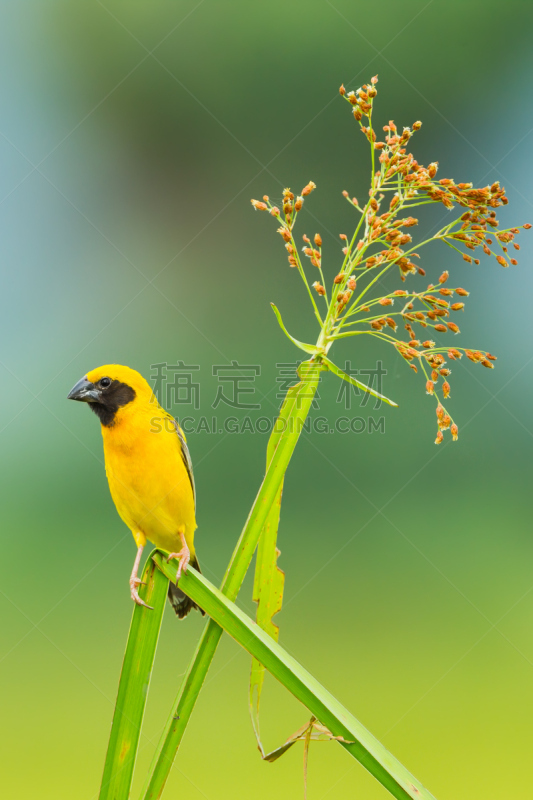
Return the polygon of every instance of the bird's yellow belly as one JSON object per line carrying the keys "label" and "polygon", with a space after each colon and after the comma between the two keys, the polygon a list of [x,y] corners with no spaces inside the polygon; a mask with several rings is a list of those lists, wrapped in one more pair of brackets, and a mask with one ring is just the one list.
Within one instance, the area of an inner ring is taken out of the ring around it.
{"label": "bird's yellow belly", "polygon": [[194,552],[193,541],[194,531],[196,527],[194,501],[190,480],[184,465],[175,457],[170,460],[164,459],[164,453],[158,452],[158,459],[150,458],[151,453],[140,453],[133,450],[126,454],[110,451],[106,450],[106,471],[113,500],[121,517],[135,535],[141,533],[156,546],[169,551],[181,550],[180,532],[184,534],[191,553]]}

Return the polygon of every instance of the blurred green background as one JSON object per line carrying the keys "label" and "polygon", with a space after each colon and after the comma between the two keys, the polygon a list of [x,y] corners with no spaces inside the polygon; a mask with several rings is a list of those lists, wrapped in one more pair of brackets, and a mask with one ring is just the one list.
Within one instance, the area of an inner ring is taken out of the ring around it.
{"label": "blurred green background", "polygon": [[[4,495],[0,650],[2,795],[17,800],[94,800],[97,795],[131,609],[127,586],[135,548],[107,493],[98,423],[85,407],[65,401],[70,387],[91,368],[109,362],[127,363],[149,377],[153,363],[178,361],[200,366],[201,413],[210,418],[217,385],[211,366],[232,362],[261,366],[252,418],[276,413],[278,365],[300,356],[277,326],[268,302],[276,301],[292,334],[306,341],[316,336],[306,297],[269,217],[253,213],[248,198],[318,183],[301,219],[300,234],[321,231],[329,278],[340,261],[339,232],[349,233],[354,220],[340,190],[364,194],[369,172],[367,148],[337,90],[341,82],[354,89],[378,72],[377,120],[425,124],[412,145],[419,161],[440,160],[441,174],[482,184],[501,179],[512,202],[500,214],[503,223],[533,222],[530,5],[516,0],[353,3],[343,0],[304,3],[186,2],[35,2],[2,4],[0,91],[0,228],[3,421],[0,426]],[[492,260],[469,266],[446,248],[427,250],[423,259],[430,278],[449,267],[453,284],[472,289],[459,343],[488,349],[500,356],[495,372],[454,365],[451,410],[460,428],[460,442],[435,448],[435,403],[424,394],[423,381],[385,350],[364,345],[337,347],[335,361],[368,369],[381,357],[388,370],[383,389],[401,408],[353,407],[348,416],[385,416],[386,434],[312,434],[301,439],[286,481],[279,544],[287,582],[280,640],[441,800],[530,798],[533,682],[533,542],[531,534],[531,242],[523,235],[520,266],[504,271]],[[168,784],[168,796],[216,800],[302,797],[302,750],[296,747],[274,766],[260,762],[247,713],[249,658],[226,637],[219,649]],[[263,475],[266,435],[199,433],[189,435],[199,497],[197,547],[206,576],[219,581]],[[151,690],[134,789],[137,793],[171,702],[203,626],[198,614],[179,624],[168,607]],[[385,798],[385,792],[333,742],[311,747],[308,798]],[[275,747],[305,721],[308,713],[271,681],[262,696],[265,746]],[[333,421],[340,413],[336,379],[325,376],[318,413]],[[238,601],[253,613],[249,581]],[[428,214],[427,231],[443,217]]]}

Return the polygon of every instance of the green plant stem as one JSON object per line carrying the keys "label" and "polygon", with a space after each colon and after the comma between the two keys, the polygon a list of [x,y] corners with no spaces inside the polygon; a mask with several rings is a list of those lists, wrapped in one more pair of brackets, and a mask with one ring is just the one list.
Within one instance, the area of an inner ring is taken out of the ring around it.
{"label": "green plant stem", "polygon": [[135,604],[122,668],[117,698],[100,791],[99,800],[125,800],[129,797],[143,717],[168,588],[168,581],[151,559],[147,559],[141,580],[147,585],[139,588],[143,600],[152,606],[153,610]]}
{"label": "green plant stem", "polygon": [[[281,610],[284,590],[284,573],[278,566],[277,538],[280,518],[283,484],[283,480],[278,490],[275,501],[270,510],[259,540],[255,564],[253,599],[257,604],[255,619],[257,624],[273,638],[277,641],[279,636],[279,628],[272,618]],[[265,753],[260,734],[260,703],[266,668],[257,659],[252,658],[250,682],[249,707],[252,725],[261,757],[265,758]],[[269,438],[266,460],[267,469],[279,440],[275,434]]]}
{"label": "green plant stem", "polygon": [[[341,737],[340,745],[356,759],[398,800],[435,800],[430,792],[344,707],[301,665],[249,617],[210,583],[203,575],[190,568],[180,579],[180,587],[209,614],[213,621],[217,623],[268,670],[275,678],[309,709],[312,713],[334,736]],[[153,557],[157,565],[169,580],[176,581],[176,566],[166,562],[165,556],[157,552]]]}
{"label": "green plant stem", "polygon": [[[369,140],[371,149],[371,189],[374,190],[375,172],[375,150],[373,138],[372,118],[371,116],[372,112],[371,111],[368,117],[369,125],[370,136]],[[383,166],[382,164],[381,173],[383,170]]]}
{"label": "green plant stem", "polygon": [[[220,591],[232,601],[236,598],[249,566],[269,512],[274,502],[318,387],[321,366],[305,361],[300,368],[303,380],[289,391],[272,434],[277,440],[275,451],[223,579]],[[207,623],[177,696],[156,751],[141,797],[145,800],[160,798],[182,738],[223,631],[214,620],[210,619]]]}

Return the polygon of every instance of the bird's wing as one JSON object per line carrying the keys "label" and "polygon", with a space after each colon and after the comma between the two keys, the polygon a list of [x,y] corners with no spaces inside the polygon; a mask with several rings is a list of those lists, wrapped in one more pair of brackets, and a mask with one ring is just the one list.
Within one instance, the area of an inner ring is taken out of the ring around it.
{"label": "bird's wing", "polygon": [[173,420],[177,435],[178,435],[180,442],[181,453],[184,464],[187,471],[191,486],[196,509],[196,494],[192,463],[185,436],[179,424],[176,420]]}

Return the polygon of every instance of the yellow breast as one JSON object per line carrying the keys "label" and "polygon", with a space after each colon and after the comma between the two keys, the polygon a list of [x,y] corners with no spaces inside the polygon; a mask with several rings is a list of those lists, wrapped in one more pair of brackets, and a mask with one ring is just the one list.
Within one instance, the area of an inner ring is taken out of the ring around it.
{"label": "yellow breast", "polygon": [[174,426],[174,420],[161,409],[152,405],[149,409],[128,407],[128,414],[117,418],[116,424],[108,428],[102,426],[106,472],[111,493],[119,514],[134,534],[141,533],[155,545],[169,551],[180,549],[179,533],[183,532],[190,550],[194,554],[193,537],[196,526],[193,488],[182,452],[181,442]]}

